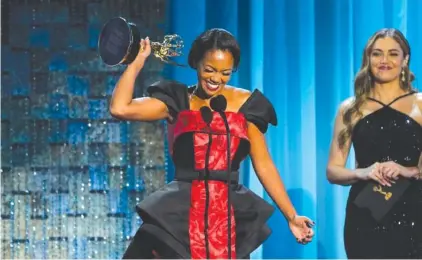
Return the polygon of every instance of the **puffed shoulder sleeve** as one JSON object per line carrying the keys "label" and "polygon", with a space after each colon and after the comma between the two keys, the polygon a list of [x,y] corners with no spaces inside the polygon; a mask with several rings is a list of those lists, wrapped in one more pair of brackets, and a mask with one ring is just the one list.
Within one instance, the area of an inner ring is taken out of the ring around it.
{"label": "puffed shoulder sleeve", "polygon": [[255,89],[251,95],[238,111],[245,115],[246,120],[252,123],[257,126],[262,133],[266,133],[268,128],[268,124],[277,125],[277,116],[273,106],[271,103],[259,90]]}
{"label": "puffed shoulder sleeve", "polygon": [[164,103],[165,103],[172,118],[176,119],[179,112],[183,110],[189,109],[189,103],[187,90],[187,86],[179,82],[163,80],[164,81],[158,81],[154,83],[147,88],[147,92],[149,96],[158,99]]}

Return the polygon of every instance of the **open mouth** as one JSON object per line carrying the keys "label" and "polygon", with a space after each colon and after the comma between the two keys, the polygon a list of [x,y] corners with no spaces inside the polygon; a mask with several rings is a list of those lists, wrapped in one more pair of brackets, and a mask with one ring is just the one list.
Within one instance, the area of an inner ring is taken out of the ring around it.
{"label": "open mouth", "polygon": [[221,84],[217,84],[206,81],[206,85],[205,83],[207,89],[211,90],[209,91],[214,91],[218,89],[220,85]]}

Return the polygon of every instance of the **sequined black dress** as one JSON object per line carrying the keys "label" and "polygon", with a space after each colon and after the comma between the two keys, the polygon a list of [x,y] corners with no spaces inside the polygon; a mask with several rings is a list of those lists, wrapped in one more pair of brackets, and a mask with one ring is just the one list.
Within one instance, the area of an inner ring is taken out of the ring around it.
{"label": "sequined black dress", "polygon": [[[367,182],[359,182],[352,185],[347,203],[345,227],[345,247],[348,258],[415,258],[422,259],[422,182],[414,180],[402,197],[384,219],[383,224],[379,224],[371,217],[369,210],[358,208],[353,202]],[[417,166],[422,149],[422,126],[409,116],[391,108],[391,103],[386,105],[376,100],[371,99],[383,105],[383,107],[358,121],[352,133],[352,140],[355,151],[358,168],[365,168],[376,162],[393,161],[407,167]],[[397,100],[407,95],[395,99]]]}

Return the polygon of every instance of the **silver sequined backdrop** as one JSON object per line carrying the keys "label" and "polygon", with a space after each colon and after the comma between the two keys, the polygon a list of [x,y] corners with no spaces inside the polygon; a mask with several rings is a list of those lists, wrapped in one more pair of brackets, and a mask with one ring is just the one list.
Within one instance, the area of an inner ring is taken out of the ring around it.
{"label": "silver sequined backdrop", "polygon": [[[165,183],[164,128],[162,123],[131,123],[114,120],[108,113],[109,98],[123,68],[110,69],[104,66],[98,58],[96,47],[101,26],[111,17],[122,16],[137,24],[141,32],[154,40],[161,40],[166,30],[166,0],[111,0],[95,1],[73,0],[63,1],[55,0],[2,1],[2,26],[1,145],[1,259],[24,259],[120,258],[140,222],[134,210],[135,204]],[[163,64],[151,58],[137,82],[136,96],[143,95],[145,86],[161,78],[163,73]]]}

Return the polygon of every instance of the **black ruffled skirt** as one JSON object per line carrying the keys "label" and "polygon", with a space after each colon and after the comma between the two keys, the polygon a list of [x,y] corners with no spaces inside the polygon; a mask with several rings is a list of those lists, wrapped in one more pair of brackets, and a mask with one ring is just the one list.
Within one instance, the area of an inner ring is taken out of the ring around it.
{"label": "black ruffled skirt", "polygon": [[[144,199],[137,207],[137,211],[143,221],[133,240],[126,251],[123,257],[125,259],[138,259],[153,258],[152,250],[156,250],[161,258],[182,258],[187,259],[191,258],[190,250],[189,227],[189,217],[191,189],[191,183],[187,181],[173,181]],[[243,186],[238,184],[232,184],[230,189],[231,199],[231,204],[234,210],[234,215],[236,223],[236,255],[238,259],[246,258],[267,239],[271,232],[266,223],[274,210],[273,206]]]}

